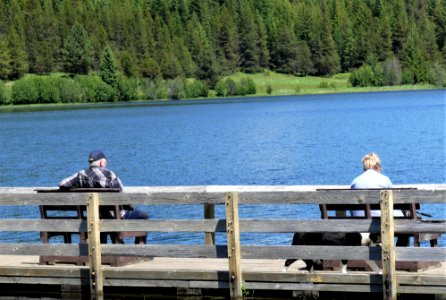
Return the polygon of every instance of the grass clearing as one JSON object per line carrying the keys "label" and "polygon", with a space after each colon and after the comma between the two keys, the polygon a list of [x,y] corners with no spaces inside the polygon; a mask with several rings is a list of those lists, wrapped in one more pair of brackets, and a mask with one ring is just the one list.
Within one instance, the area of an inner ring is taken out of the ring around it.
{"label": "grass clearing", "polygon": [[[277,73],[270,71],[263,71],[265,72],[254,74],[248,74],[239,72],[228,76],[238,82],[242,78],[247,77],[252,78],[256,84],[257,90],[256,96],[275,95],[313,94],[345,93],[360,92],[385,91],[412,90],[433,89],[437,87],[428,84],[408,85],[377,87],[352,87],[349,82],[350,73],[342,73],[329,77],[321,77],[311,76],[299,77],[292,75]],[[271,93],[266,92],[269,86],[271,90]]]}

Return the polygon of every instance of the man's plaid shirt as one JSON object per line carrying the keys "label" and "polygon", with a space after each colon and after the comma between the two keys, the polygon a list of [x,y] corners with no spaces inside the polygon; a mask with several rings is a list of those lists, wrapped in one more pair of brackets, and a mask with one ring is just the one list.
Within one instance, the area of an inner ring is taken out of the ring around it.
{"label": "man's plaid shirt", "polygon": [[118,188],[122,190],[122,184],[120,180],[113,171],[103,167],[97,167],[93,166],[87,169],[82,170],[67,178],[63,180],[58,184],[61,189],[82,188]]}

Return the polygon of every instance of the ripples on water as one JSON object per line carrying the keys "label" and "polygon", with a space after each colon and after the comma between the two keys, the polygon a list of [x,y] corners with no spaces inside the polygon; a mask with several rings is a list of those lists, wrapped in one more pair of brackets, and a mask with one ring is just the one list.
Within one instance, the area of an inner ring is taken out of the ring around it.
{"label": "ripples on water", "polygon": [[[102,148],[109,157],[109,167],[115,171],[127,186],[192,185],[297,185],[350,184],[351,180],[362,171],[360,160],[365,153],[376,151],[383,161],[384,171],[395,184],[426,183],[446,183],[445,118],[445,90],[431,91],[299,96],[214,101],[191,105],[175,105],[78,110],[10,113],[0,113],[1,150],[0,186],[56,186],[59,181],[86,166],[86,155],[94,148]],[[248,218],[267,217],[285,219],[319,218],[319,209],[315,206],[279,206],[272,207],[256,206],[241,208],[241,216]],[[202,207],[170,208],[166,206],[145,207],[153,219],[202,217]],[[157,243],[166,242],[188,243],[202,240],[203,234],[151,234],[148,241]],[[242,242],[255,243],[288,244],[291,240],[291,234],[276,235],[250,234],[242,236]],[[2,218],[24,216],[36,219],[38,210],[7,207],[2,210]],[[39,240],[38,234],[0,233],[0,241],[15,239],[23,241]],[[446,212],[427,204],[422,210],[444,220]],[[224,242],[224,235],[217,234],[217,242]],[[217,206],[217,218],[224,213]]]}

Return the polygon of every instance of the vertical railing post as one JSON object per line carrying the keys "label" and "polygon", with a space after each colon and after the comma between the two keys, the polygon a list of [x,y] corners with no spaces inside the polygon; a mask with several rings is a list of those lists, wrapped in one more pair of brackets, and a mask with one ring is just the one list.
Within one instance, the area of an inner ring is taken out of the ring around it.
{"label": "vertical railing post", "polygon": [[389,190],[382,190],[380,194],[381,222],[382,253],[383,282],[383,300],[396,300],[397,296],[397,285],[396,278],[395,257],[394,234],[393,204],[393,191]]}
{"label": "vertical railing post", "polygon": [[100,228],[99,207],[99,193],[89,193],[87,197],[87,213],[88,235],[88,245],[89,263],[90,283],[91,299],[95,299],[100,300],[104,299],[103,288],[103,278],[101,258]]}
{"label": "vertical railing post", "polygon": [[[214,204],[204,204],[204,218],[207,219],[215,219],[215,208]],[[205,234],[204,241],[206,245],[215,245],[215,233],[213,232],[205,232]]]}
{"label": "vertical railing post", "polygon": [[238,205],[238,194],[234,192],[232,193],[225,193],[226,221],[228,255],[229,273],[230,293],[231,299],[238,299],[242,298],[242,276],[241,271],[240,232],[239,228]]}

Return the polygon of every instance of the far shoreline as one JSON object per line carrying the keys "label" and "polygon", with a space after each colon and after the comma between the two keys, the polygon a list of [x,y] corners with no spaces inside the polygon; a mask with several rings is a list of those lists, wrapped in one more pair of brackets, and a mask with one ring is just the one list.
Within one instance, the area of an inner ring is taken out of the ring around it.
{"label": "far shoreline", "polygon": [[364,87],[346,88],[335,90],[322,88],[309,93],[273,94],[269,95],[264,93],[258,93],[253,95],[226,97],[214,97],[173,100],[169,99],[157,100],[140,100],[128,101],[106,102],[74,103],[27,104],[13,105],[14,104],[0,105],[0,113],[25,112],[48,111],[73,110],[94,109],[112,108],[135,107],[163,106],[186,105],[209,104],[221,104],[235,102],[268,101],[272,98],[294,97],[317,95],[330,95],[353,94],[386,93],[395,92],[420,92],[442,90],[446,91],[446,89],[442,88],[431,87],[424,85],[412,85],[408,86],[389,86],[377,88],[378,87]]}

